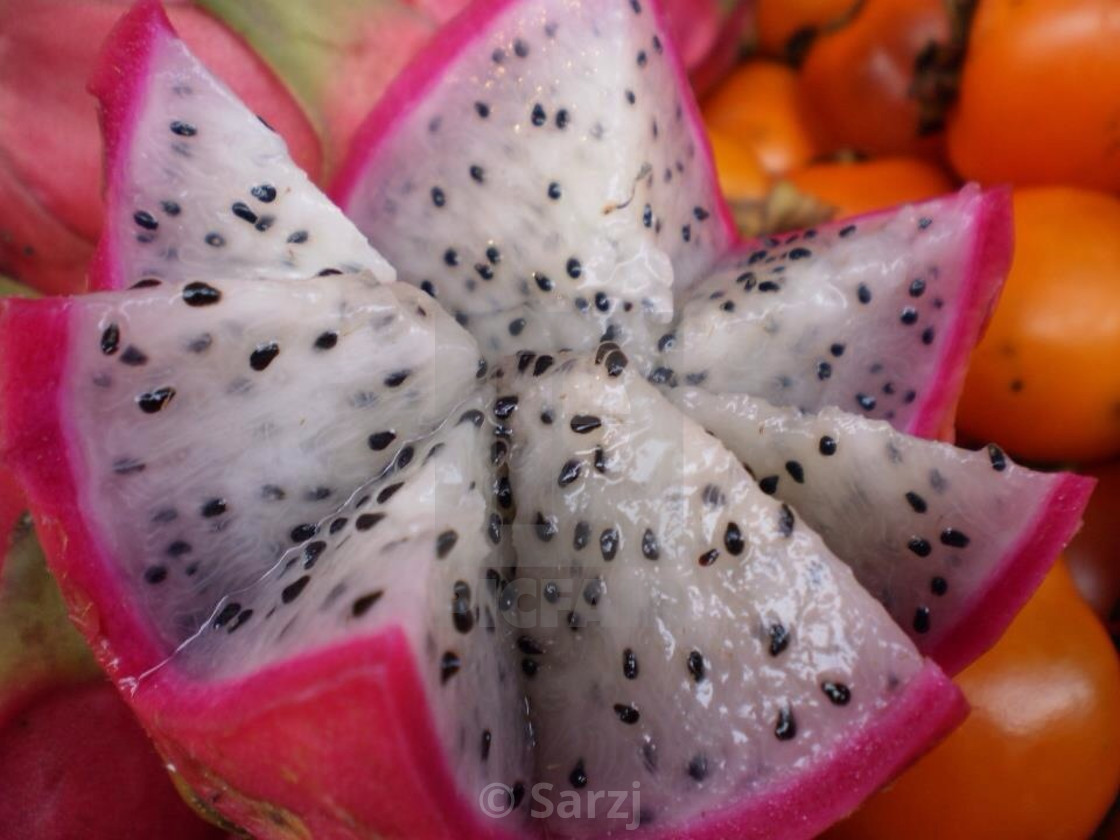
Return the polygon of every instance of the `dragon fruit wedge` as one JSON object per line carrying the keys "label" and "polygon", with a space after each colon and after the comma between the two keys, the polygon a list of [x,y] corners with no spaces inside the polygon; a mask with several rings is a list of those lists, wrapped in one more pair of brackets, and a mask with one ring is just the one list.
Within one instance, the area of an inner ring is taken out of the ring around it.
{"label": "dragon fruit wedge", "polygon": [[225,272],[254,276],[303,278],[319,272],[371,270],[383,281],[392,281],[394,272],[289,158],[283,139],[207,71],[178,38],[157,0],[145,0],[114,29],[89,87],[99,97],[106,148],[107,213],[90,275],[92,289],[117,289],[148,280],[175,280]]}
{"label": "dragon fruit wedge", "polygon": [[887,608],[922,651],[954,674],[994,643],[1037,586],[1077,527],[1095,481],[1065,473],[1040,474],[1014,464],[996,445],[978,453],[906,436],[884,423],[830,408],[811,415],[745,395],[721,395],[683,386],[669,393],[675,403],[723,441],[751,471],[764,491],[792,505],[835,553],[850,565],[861,584]]}
{"label": "dragon fruit wedge", "polygon": [[[932,430],[950,407],[966,351],[998,286],[1009,243],[1003,195],[974,191],[761,245],[736,243],[674,47],[652,0],[505,0],[475,4],[441,32],[373,114],[337,188],[355,225],[317,192],[287,158],[282,144],[187,53],[152,0],[142,0],[118,26],[95,81],[108,141],[109,203],[95,295],[0,303],[0,451],[25,488],[51,566],[80,630],[196,803],[256,838],[328,840],[641,836],[653,838],[809,838],[850,810],[962,719],[965,702],[941,669],[960,667],[998,634],[1076,525],[1089,485],[1070,476],[1040,476],[1009,463],[999,450],[969,455],[895,429]],[[879,408],[845,402],[851,390],[892,385],[917,395]],[[834,374],[820,377],[821,351],[843,342]],[[785,401],[773,383],[792,379]]]}
{"label": "dragon fruit wedge", "polygon": [[520,349],[586,349],[602,338],[617,341],[646,373],[724,391],[744,391],[807,409],[836,403],[921,435],[937,435],[948,423],[963,381],[964,367],[1009,265],[1011,239],[1007,196],[970,187],[957,196],[768,240],[737,244],[729,213],[715,181],[704,131],[655,4],[592,0],[574,5],[553,1],[480,3],[440,34],[435,45],[398,79],[360,132],[331,194],[407,281],[431,293],[471,330],[490,360]]}

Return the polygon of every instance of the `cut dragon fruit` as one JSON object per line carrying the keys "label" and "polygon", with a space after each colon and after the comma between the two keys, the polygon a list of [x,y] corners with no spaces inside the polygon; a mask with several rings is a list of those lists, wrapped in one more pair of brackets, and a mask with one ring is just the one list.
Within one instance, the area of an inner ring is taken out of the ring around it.
{"label": "cut dragon fruit", "polygon": [[[72,300],[10,301],[4,316],[4,452],[26,481],[55,569],[73,603],[90,604],[84,630],[171,762],[204,800],[252,833],[271,838],[301,827],[315,836],[493,836],[521,825],[548,789],[591,792],[589,778],[624,792],[644,787],[642,812],[626,814],[660,836],[710,836],[742,825],[746,836],[760,836],[761,816],[792,821],[789,836],[806,836],[846,811],[961,716],[961,698],[791,510],[761,493],[730,454],[671,407],[612,344],[587,361],[524,357],[502,378],[498,396],[477,382],[477,352],[468,336],[419,291],[344,274],[301,285],[286,281],[157,287]],[[578,581],[581,619],[526,631],[521,585],[537,580],[544,603],[557,580]],[[475,803],[496,784],[520,816],[497,824]],[[601,820],[581,819],[577,834],[611,827]]]}
{"label": "cut dragon fruit", "polygon": [[396,81],[355,139],[354,150],[333,191],[343,208],[407,281],[425,289],[473,330],[488,358],[519,349],[589,348],[605,333],[635,352],[672,316],[672,286],[706,271],[734,239],[733,224],[717,187],[706,140],[686,81],[655,4],[611,0],[502,2],[476,4],[437,36],[434,44]]}
{"label": "cut dragon fruit", "polygon": [[[923,661],[902,633],[789,507],[764,495],[731,453],[673,407],[634,371],[616,345],[605,344],[591,357],[535,357],[497,386],[519,400],[509,419],[513,440],[509,471],[517,508],[513,539],[518,560],[517,603],[529,597],[534,611],[517,619],[524,685],[535,737],[537,778],[562,793],[576,792],[588,814],[597,791],[641,788],[640,822],[659,836],[807,837],[844,813],[912,757],[912,747],[880,728],[887,717],[915,702],[927,702],[931,720],[909,722],[928,735],[956,714],[945,676]],[[849,746],[866,740],[882,752],[863,756],[858,779],[842,794],[836,788]],[[606,815],[568,827],[561,813],[549,827],[565,834],[618,830]]]}
{"label": "cut dragon fruit", "polygon": [[716,392],[746,393],[776,403],[813,411],[829,405],[890,421],[897,428],[918,436],[936,436],[952,413],[962,385],[968,354],[978,340],[1009,266],[1012,247],[1007,193],[967,187],[958,194],[797,233],[747,242],[683,299],[678,323],[662,337],[657,380],[699,385]]}
{"label": "cut dragon fruit", "polygon": [[[363,227],[417,288],[397,283],[354,228],[295,172],[269,134],[189,58],[154,5],[144,0],[118,29],[99,83],[111,139],[110,232],[101,249],[107,287],[148,279],[141,287],[71,300],[7,301],[0,310],[0,449],[26,486],[49,559],[81,628],[170,763],[205,805],[261,839],[599,836],[632,827],[653,838],[808,838],[848,811],[962,717],[962,697],[834,553],[836,545],[882,565],[863,533],[817,536],[811,523],[836,529],[848,477],[891,503],[914,462],[930,469],[953,457],[856,419],[844,428],[843,452],[894,446],[905,463],[877,483],[838,457],[831,493],[770,499],[740,462],[738,447],[755,445],[734,417],[739,397],[692,390],[685,363],[667,396],[647,381],[659,352],[689,352],[656,345],[674,310],[730,251],[732,237],[690,97],[650,0],[506,0],[474,6],[407,72],[369,126],[341,187]],[[962,193],[926,226],[905,213],[863,220],[864,238],[818,230],[815,247],[836,238],[824,256],[784,258],[810,267],[861,259],[870,284],[912,244],[938,265],[945,315],[919,313],[952,338],[928,355],[886,333],[893,359],[907,353],[916,382],[951,384],[1001,253],[999,198]],[[973,603],[983,595],[1003,622],[1071,526],[1084,487],[1071,479],[1040,479],[1009,465],[1002,479],[1031,514],[997,521],[1022,535],[1059,501],[1037,559],[940,498],[922,499],[955,553],[962,534],[988,558],[949,582],[957,602],[923,638],[956,663],[990,628]],[[281,185],[308,242],[269,239],[289,221],[256,231],[264,209],[247,201],[267,169],[279,209]],[[993,466],[962,460],[949,479],[975,494],[993,487]],[[887,327],[879,315],[845,324],[852,356],[885,352],[858,333]],[[954,259],[948,246],[925,252],[918,233],[988,243]],[[906,292],[914,278],[899,271],[873,288],[879,299]],[[191,218],[234,226],[216,247]],[[170,193],[181,213],[168,220],[145,208]],[[791,321],[810,331],[820,316],[793,310]],[[731,450],[702,428],[724,421]],[[960,219],[989,219],[970,240]],[[946,399],[894,422],[935,415]],[[740,369],[720,362],[704,385]],[[630,795],[613,813],[606,790]],[[710,401],[733,401],[709,422]],[[189,79],[191,108],[174,88]],[[807,461],[792,436],[782,446]],[[179,259],[150,260],[171,247]]]}
{"label": "cut dragon fruit", "polygon": [[284,141],[207,71],[176,36],[157,0],[143,0],[113,31],[90,87],[99,98],[106,146],[107,208],[102,234],[89,275],[92,289],[119,289],[147,279],[179,280],[234,273],[244,277],[305,278],[321,271],[371,270],[383,283],[394,279],[394,271],[290,159]]}
{"label": "cut dragon fruit", "polygon": [[675,403],[720,439],[750,468],[763,491],[789,503],[851,568],[862,585],[883,604],[921,650],[952,674],[966,666],[999,638],[1077,528],[1095,481],[1066,473],[1042,474],[1016,465],[995,445],[976,453],[903,435],[884,423],[830,408],[811,416],[744,395],[714,395],[701,389],[679,388],[670,393]]}

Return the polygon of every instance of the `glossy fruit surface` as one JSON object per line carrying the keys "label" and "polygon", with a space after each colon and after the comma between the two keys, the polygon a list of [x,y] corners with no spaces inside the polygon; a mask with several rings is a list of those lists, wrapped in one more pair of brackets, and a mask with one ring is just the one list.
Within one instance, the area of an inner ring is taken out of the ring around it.
{"label": "glossy fruit surface", "polygon": [[972,706],[972,714],[958,730],[890,785],[868,800],[854,815],[825,834],[827,840],[1086,840],[1107,811],[1120,783],[1120,664],[1113,646],[1091,610],[1080,598],[1061,560],[998,644],[956,678]]}
{"label": "glossy fruit surface", "polygon": [[968,53],[963,69],[958,107],[948,122],[948,148],[953,165],[963,177],[992,183],[1011,182],[1018,184],[1060,183],[1120,191],[1120,3],[1112,0],[981,0],[972,24]]}
{"label": "glossy fruit surface", "polygon": [[981,441],[993,440],[1023,458],[1046,461],[1103,459],[1120,453],[1120,199],[1106,194],[1067,188],[1025,188],[1014,195],[1015,256],[1011,272],[987,332],[974,354],[957,418],[962,433]]}

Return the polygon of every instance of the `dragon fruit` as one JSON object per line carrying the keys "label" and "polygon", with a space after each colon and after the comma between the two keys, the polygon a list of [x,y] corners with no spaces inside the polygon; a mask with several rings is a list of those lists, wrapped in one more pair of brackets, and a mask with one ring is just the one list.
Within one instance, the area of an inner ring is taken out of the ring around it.
{"label": "dragon fruit", "polygon": [[1016,465],[995,444],[978,453],[905,436],[884,423],[828,407],[811,416],[790,408],[778,408],[748,395],[718,395],[693,388],[679,388],[669,393],[675,403],[722,440],[751,471],[764,491],[792,505],[835,553],[851,566],[861,584],[881,602],[922,651],[953,674],[993,644],[1046,574],[1054,556],[1071,539],[1095,481],[1064,473],[1040,474]]}
{"label": "dragon fruit", "polygon": [[958,194],[800,232],[747,242],[681,300],[678,320],[660,340],[659,377],[724,393],[745,393],[809,411],[832,405],[888,421],[913,435],[938,435],[962,388],[966,360],[988,318],[1010,261],[1009,195],[1003,191],[982,192],[970,186]]}
{"label": "dragon fruit", "polygon": [[[102,221],[100,151],[95,118],[84,89],[103,40],[128,4],[103,0],[38,0],[34,3],[0,2],[0,269],[46,292],[71,292],[85,289],[85,270]],[[320,143],[306,118],[279,81],[238,37],[209,15],[188,3],[177,3],[168,11],[180,32],[205,63],[229,80],[232,88],[285,136],[299,165],[317,176],[322,162]]]}
{"label": "dragon fruit", "polygon": [[[736,248],[672,45],[650,0],[506,0],[477,5],[447,27],[374,115],[339,187],[360,226],[409,282],[400,284],[344,218],[295,173],[280,147],[180,47],[157,5],[142,1],[115,31],[100,80],[113,177],[102,266],[109,291],[71,300],[7,301],[0,312],[0,446],[27,490],[53,570],[92,649],[198,802],[256,837],[289,838],[594,836],[640,827],[646,837],[809,837],[851,809],[963,716],[961,695],[875,598],[904,601],[931,572],[907,570],[899,592],[864,591],[859,580],[890,580],[904,559],[858,533],[836,534],[855,509],[846,479],[889,502],[919,473],[903,467],[875,482],[842,458],[821,486],[796,434],[781,439],[806,492],[772,499],[763,457],[742,458],[758,442],[735,425],[757,404],[658,374],[663,334],[686,323],[677,306],[719,273]],[[1072,478],[1043,479],[1011,465],[996,484],[992,462],[915,442],[859,417],[837,439],[844,451],[895,447],[906,463],[944,465],[963,502],[980,496],[1004,534],[931,494],[927,512],[951,550],[975,540],[929,635],[954,667],[996,633],[1077,520],[1086,490]],[[917,252],[937,261],[951,348],[966,346],[1004,250],[1000,198],[965,193],[942,204],[932,229],[900,211],[871,224],[855,254],[897,249],[928,227],[933,241],[990,243],[953,260],[950,246]],[[269,184],[293,185],[286,216],[262,232],[233,208],[263,177],[257,149],[267,150]],[[192,142],[228,130],[231,142],[189,145],[191,166],[153,171],[146,162],[165,159],[174,121],[190,123]],[[198,245],[200,217],[245,235],[188,260],[153,262],[151,252]],[[952,384],[959,357],[911,345],[914,381]],[[269,235],[295,217],[314,237],[315,258],[290,265]],[[822,229],[820,266],[853,259],[848,237]],[[810,429],[817,450],[835,413],[811,419],[757,403]],[[170,193],[182,212],[143,223],[135,216]],[[202,104],[180,117],[174,81],[185,77]],[[880,352],[844,323],[855,357]],[[910,274],[881,280],[874,293],[889,298]],[[1019,545],[1042,533],[1038,554],[1023,561]],[[864,264],[870,284],[889,260],[881,255]],[[884,329],[885,318],[868,309],[866,329]],[[1025,583],[1007,584],[1008,569],[1025,570]],[[971,601],[991,598],[991,619]],[[894,514],[892,535],[911,523]]]}
{"label": "dragon fruit", "polygon": [[393,271],[288,157],[284,141],[203,67],[174,34],[162,12],[155,6],[150,14],[127,18],[115,35],[117,44],[140,45],[140,49],[107,49],[89,87],[99,97],[107,151],[106,169],[108,209],[91,272],[92,289],[121,288],[139,281],[203,277],[222,272],[238,272],[258,276],[302,278],[323,271],[371,270],[383,280],[392,280]]}
{"label": "dragon fruit", "polygon": [[745,391],[806,409],[837,403],[924,436],[940,433],[952,415],[969,348],[975,343],[1009,264],[1010,238],[1006,194],[968,189],[955,197],[772,239],[736,245],[728,209],[717,187],[702,127],[654,6],[588,2],[571,11],[548,2],[480,4],[441,33],[434,48],[398,79],[358,136],[332,194],[405,280],[430,292],[471,330],[490,360],[518,349],[586,349],[601,337],[616,341],[650,375],[732,392]]}

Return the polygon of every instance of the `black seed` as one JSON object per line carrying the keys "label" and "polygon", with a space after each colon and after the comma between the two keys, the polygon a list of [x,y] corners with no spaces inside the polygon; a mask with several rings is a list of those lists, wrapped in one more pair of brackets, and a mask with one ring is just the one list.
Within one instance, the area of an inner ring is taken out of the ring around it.
{"label": "black seed", "polygon": [[574,279],[581,277],[582,269],[580,261],[574,257],[568,259],[566,266],[566,270],[569,276]]}
{"label": "black seed", "polygon": [[636,679],[639,673],[639,668],[638,661],[635,654],[632,649],[626,648],[623,653],[623,658],[622,669],[625,678],[631,680]]}
{"label": "black seed", "polygon": [[446,684],[448,680],[456,674],[461,669],[461,661],[458,655],[451,651],[447,651],[442,656],[440,662],[440,668],[441,684]]}
{"label": "black seed", "polygon": [[484,358],[480,358],[477,365],[476,374],[476,379],[482,379],[486,375],[488,368],[488,364]]}
{"label": "black seed", "polygon": [[134,213],[133,218],[136,224],[140,227],[146,230],[153,231],[157,229],[159,225],[158,222],[152,214],[146,211],[141,210]]}
{"label": "black seed", "polygon": [[587,434],[599,428],[602,424],[601,420],[598,416],[580,414],[574,416],[570,422],[570,426],[573,432],[580,434]]}
{"label": "black seed", "polygon": [[817,372],[818,379],[822,381],[829,379],[832,373],[832,367],[830,363],[823,361],[818,363]]}
{"label": "black seed", "polygon": [[854,233],[856,229],[856,225],[847,225],[839,231],[839,236],[846,237]]}
{"label": "black seed", "polygon": [[[481,428],[485,420],[484,414],[479,409],[470,409],[461,414],[456,425],[461,425],[465,423],[469,423],[473,425],[477,428]],[[392,434],[390,433],[381,433],[384,434]],[[383,446],[379,448],[385,448]]]}
{"label": "black seed", "polygon": [[628,365],[628,357],[620,350],[613,350],[606,356],[605,363],[605,367],[610,377],[619,377]]}
{"label": "black seed", "polygon": [[803,468],[799,462],[792,460],[785,463],[785,469],[794,481],[799,484],[804,484],[804,472]]}
{"label": "black seed", "polygon": [[192,545],[182,540],[176,540],[167,547],[166,551],[167,555],[173,558],[178,558],[190,553],[193,551]]}
{"label": "black seed", "polygon": [[759,487],[762,492],[768,495],[774,495],[777,489],[779,481],[779,476],[775,475],[771,475],[763,478],[759,482]]}
{"label": "black seed", "polygon": [[318,336],[314,343],[314,347],[319,350],[328,350],[333,348],[337,345],[338,339],[338,333],[331,331],[325,331]]}
{"label": "black seed", "polygon": [[579,296],[574,300],[574,304],[578,311],[583,312],[588,312],[590,305],[586,298]]}
{"label": "black seed", "polygon": [[309,570],[314,567],[319,558],[326,549],[328,544],[321,540],[316,540],[306,545],[303,552],[304,558],[304,569]]}
{"label": "black seed", "polygon": [[267,215],[259,217],[254,226],[255,230],[262,233],[267,231],[272,227],[276,220],[275,216]]}
{"label": "black seed", "polygon": [[811,257],[812,253],[809,249],[802,247],[796,247],[791,250],[788,255],[790,260],[798,260]]}
{"label": "black seed", "polygon": [[483,167],[476,165],[471,165],[469,168],[470,177],[478,183],[483,183],[485,179],[485,175]]}
{"label": "black seed", "polygon": [[511,416],[518,404],[518,397],[515,395],[507,395],[496,398],[493,410],[496,417],[504,420]]}
{"label": "black seed", "polygon": [[876,399],[872,396],[861,393],[857,393],[855,396],[856,401],[860,406],[862,408],[867,411],[873,410],[876,406]]}
{"label": "black seed", "polygon": [[681,229],[682,240],[687,243],[691,241],[691,225],[684,225]]}
{"label": "black seed", "polygon": [[438,187],[433,187],[431,190],[431,196],[433,204],[437,207],[443,207],[446,202],[446,197],[444,191]]}
{"label": "black seed", "polygon": [[518,57],[523,58],[527,57],[529,53],[529,45],[523,40],[519,38],[514,40],[514,52]]}
{"label": "black seed", "polygon": [[645,67],[648,60],[648,56],[644,50],[640,50],[637,54],[636,58],[636,62],[639,67]]}
{"label": "black seed", "polygon": [[247,204],[239,201],[234,203],[231,208],[232,213],[239,218],[252,224],[254,224],[258,221],[258,217]]}
{"label": "black seed", "polygon": [[952,528],[945,528],[940,535],[940,542],[946,546],[956,548],[964,548],[968,546],[970,542],[970,538],[963,533]]}
{"label": "black seed", "polygon": [[779,284],[768,280],[760,283],[757,288],[760,292],[767,293],[780,291],[781,287]]}
{"label": "black seed", "polygon": [[394,372],[385,377],[384,382],[385,386],[392,388],[398,387],[405,382],[405,381],[411,373],[411,371],[406,369]]}
{"label": "black seed", "polygon": [[359,515],[355,522],[355,528],[359,531],[367,531],[384,519],[386,514],[377,512],[379,513],[367,513]]}
{"label": "black seed", "polygon": [[658,560],[660,556],[660,552],[658,540],[655,534],[651,529],[648,528],[644,531],[641,543],[641,550],[644,557],[649,560]]}
{"label": "black seed", "polygon": [[636,100],[636,96],[632,90],[627,89],[624,94],[627,101],[631,105],[635,104]]}
{"label": "black seed", "polygon": [[543,107],[537,102],[533,107],[531,113],[531,121],[534,126],[543,126],[547,119],[546,113]]}
{"label": "black seed", "polygon": [[378,494],[376,499],[379,504],[383,504],[390,500],[395,493],[403,487],[403,482],[398,482],[382,489]]}
{"label": "black seed", "polygon": [[487,761],[490,751],[492,737],[490,730],[483,730],[481,744],[481,758],[483,762]]}
{"label": "black seed", "polygon": [[310,576],[304,575],[283,589],[281,595],[282,603],[288,604],[296,600],[306,587],[310,580]]}
{"label": "black seed", "polygon": [[652,226],[653,222],[653,214],[651,205],[645,204],[642,217],[643,225],[648,228]]}
{"label": "black seed", "polygon": [[217,248],[223,247],[226,243],[225,238],[220,234],[216,232],[210,232],[203,238],[206,244],[212,247]]}
{"label": "black seed", "polygon": [[796,733],[796,724],[792,710],[787,706],[780,710],[775,726],[774,733],[778,740],[783,741],[788,741],[795,737]]}
{"label": "black seed", "polygon": [[[351,613],[354,618],[360,618],[373,606],[380,600],[384,593],[383,590],[378,590],[362,595],[353,601],[351,607]],[[443,677],[445,681],[452,674],[448,674]]]}
{"label": "black seed", "polygon": [[640,713],[634,706],[625,704],[614,704],[614,710],[620,721],[626,724],[631,725],[636,724],[640,719]]}
{"label": "black seed", "polygon": [[593,607],[597,605],[603,594],[605,588],[604,583],[600,578],[594,578],[586,582],[583,592],[583,597],[587,604]]}
{"label": "black seed", "polygon": [[916,632],[920,634],[928,633],[930,626],[930,609],[926,606],[920,606],[916,609],[913,621],[913,627]]}
{"label": "black seed", "polygon": [[118,325],[114,323],[110,323],[105,329],[102,334],[100,342],[101,352],[106,355],[111,355],[115,353],[119,347],[120,333]]}
{"label": "black seed", "polygon": [[533,374],[535,376],[541,376],[551,367],[554,362],[554,358],[550,355],[545,354],[538,357],[534,365]]}
{"label": "black seed", "polygon": [[932,548],[929,542],[923,538],[917,537],[909,539],[908,546],[909,550],[919,557],[927,557],[932,553]]}
{"label": "black seed", "polygon": [[309,233],[304,230],[298,230],[287,236],[287,242],[290,244],[301,244],[306,243],[309,239]]}
{"label": "black seed", "polygon": [[841,357],[844,353],[845,349],[845,345],[841,343],[835,343],[830,346],[830,351],[831,355],[837,358]]}
{"label": "black seed", "polygon": [[822,436],[819,442],[818,449],[821,455],[826,456],[830,456],[835,454],[837,450],[837,443],[835,439],[829,436]]}
{"label": "black seed", "polygon": [[926,282],[921,278],[916,278],[911,283],[909,287],[909,293],[911,297],[920,297],[924,292],[926,288]]}
{"label": "black seed", "polygon": [[509,323],[508,328],[509,333],[513,336],[519,336],[526,326],[526,318],[517,318]]}
{"label": "black seed", "polygon": [[557,182],[551,182],[548,186],[547,193],[548,197],[553,200],[557,200],[561,198],[562,194],[562,190],[560,184]]}
{"label": "black seed", "polygon": [[154,278],[143,278],[135,283],[130,287],[131,289],[152,288],[157,287],[161,285],[161,280]]}
{"label": "black seed", "polygon": [[719,553],[718,549],[713,548],[701,555],[698,560],[699,566],[706,567],[711,565],[718,559]]}
{"label": "black seed", "polygon": [[437,536],[436,541],[436,555],[438,559],[445,559],[457,543],[458,535],[456,531],[450,529],[444,531]]}
{"label": "black seed", "polygon": [[486,119],[490,114],[490,106],[486,103],[479,101],[475,103],[475,110],[479,117]]}
{"label": "black seed", "polygon": [[687,770],[690,777],[698,782],[704,781],[708,774],[708,763],[706,757],[702,755],[695,755],[689,762]]}
{"label": "black seed", "polygon": [[501,542],[502,530],[502,521],[500,516],[495,513],[491,513],[489,517],[487,530],[489,539],[496,545]]}
{"label": "black seed", "polygon": [[271,184],[262,184],[252,187],[250,190],[251,195],[256,199],[264,203],[271,203],[277,196],[277,190]]}
{"label": "black seed", "polygon": [[823,692],[833,705],[839,706],[843,706],[849,703],[851,696],[850,689],[845,684],[836,682],[826,681],[821,684],[821,688]]}
{"label": "black seed", "polygon": [[697,650],[693,650],[688,654],[687,661],[687,668],[694,681],[698,683],[704,680],[705,674],[705,668],[704,659],[701,653]]}
{"label": "black seed", "polygon": [[384,431],[376,433],[370,435],[368,439],[368,445],[371,450],[377,451],[381,451],[388,447],[396,438],[394,431]]}
{"label": "black seed", "polygon": [[992,467],[996,471],[1001,472],[1005,470],[1008,464],[1005,454],[1000,447],[994,444],[990,444],[986,447]]}
{"label": "black seed", "polygon": [[141,351],[133,345],[128,345],[120,356],[120,360],[123,364],[134,367],[141,366],[147,363],[148,357]]}
{"label": "black seed", "polygon": [[162,387],[149,392],[143,393],[136,397],[136,401],[142,412],[149,414],[154,414],[159,412],[172,400],[176,393],[174,389],[170,387]]}
{"label": "black seed", "polygon": [[567,461],[562,467],[559,476],[558,482],[560,487],[565,487],[577,480],[580,476],[582,469],[582,463],[577,459],[574,458]]}
{"label": "black seed", "polygon": [[791,537],[795,524],[795,517],[788,505],[783,503],[779,509],[778,528],[780,534],[785,537]]}
{"label": "black seed", "polygon": [[923,230],[929,227],[932,223],[932,219],[928,217],[921,217],[918,222],[918,227]]}
{"label": "black seed", "polygon": [[790,641],[790,634],[786,627],[780,623],[772,623],[768,630],[769,640],[769,652],[772,657],[776,657],[788,648]]}
{"label": "black seed", "polygon": [[156,584],[160,583],[166,579],[168,573],[166,567],[159,565],[152,565],[147,568],[144,573],[144,578],[147,583],[152,584]]}
{"label": "black seed", "polygon": [[206,501],[202,506],[200,510],[201,515],[205,518],[210,518],[222,515],[227,512],[228,508],[226,501],[220,498],[213,498]]}
{"label": "black seed", "polygon": [[860,303],[865,304],[869,303],[872,299],[872,295],[870,290],[866,284],[861,283],[857,288],[857,297]]}
{"label": "black seed", "polygon": [[172,120],[169,126],[171,132],[176,135],[182,137],[194,137],[197,133],[197,128],[193,125],[184,121],[176,120]]}
{"label": "black seed", "polygon": [[184,302],[191,306],[198,307],[210,305],[218,303],[221,298],[221,291],[203,282],[193,282],[186,285],[181,292]]}
{"label": "black seed", "polygon": [[927,346],[932,344],[935,338],[935,330],[933,326],[925,328],[921,335],[921,342]]}
{"label": "black seed", "polygon": [[907,306],[903,308],[900,314],[900,321],[905,325],[912,325],[916,323],[919,316],[917,311],[915,308]]}
{"label": "black seed", "polygon": [[569,775],[569,781],[574,788],[581,789],[585,787],[588,783],[588,778],[585,771],[583,759],[581,757],[577,762],[574,768]]}
{"label": "black seed", "polygon": [[339,517],[333,520],[329,528],[329,533],[332,535],[336,534],[344,528],[348,522],[347,517]]}
{"label": "black seed", "polygon": [[[725,547],[731,555],[738,556],[742,553],[745,547],[745,542],[740,527],[734,522],[729,522],[726,527],[723,540]],[[713,555],[719,555],[714,549],[703,556]],[[715,556],[710,559],[714,562]]]}
{"label": "black seed", "polygon": [[534,523],[534,528],[537,538],[543,542],[550,542],[557,533],[557,524],[555,519],[551,517],[546,517],[540,512],[538,512]]}
{"label": "black seed", "polygon": [[917,513],[922,514],[926,512],[928,508],[926,501],[916,492],[910,491],[904,495],[907,501],[913,510]]}
{"label": "black seed", "polygon": [[558,601],[560,594],[560,588],[554,581],[550,581],[545,583],[542,589],[542,594],[546,601],[553,604]]}
{"label": "black seed", "polygon": [[237,615],[227,632],[231,634],[242,626],[251,618],[254,613],[253,609],[242,609]]}
{"label": "black seed", "polygon": [[567,125],[570,119],[569,112],[565,109],[559,109],[554,120],[557,128],[563,130]]}
{"label": "black seed", "polygon": [[635,14],[640,14],[642,10],[640,0],[630,0],[630,5],[632,9]]}
{"label": "black seed", "polygon": [[617,554],[619,543],[619,532],[613,527],[602,530],[599,540],[601,554],[604,560],[608,562],[613,560]]}
{"label": "black seed", "polygon": [[502,508],[507,509],[511,507],[513,502],[511,486],[507,477],[504,476],[499,478],[496,487],[495,493],[498,503]]}
{"label": "black seed", "polygon": [[589,523],[581,520],[575,525],[573,540],[573,549],[579,551],[586,547],[589,540],[591,528]]}
{"label": "black seed", "polygon": [[948,583],[946,579],[940,576],[936,576],[931,579],[930,586],[931,593],[937,596],[942,596],[946,594],[948,590]]}
{"label": "black seed", "polygon": [[535,676],[540,667],[536,660],[526,658],[522,660],[521,665],[522,672],[528,677],[532,677]]}
{"label": "black seed", "polygon": [[594,299],[595,307],[602,312],[607,312],[610,307],[610,303],[609,298],[605,292],[600,291],[595,294]]}
{"label": "black seed", "polygon": [[295,543],[301,543],[314,537],[319,532],[319,527],[314,524],[305,523],[296,526],[291,530],[290,535],[291,540]]}
{"label": "black seed", "polygon": [[259,372],[265,370],[277,356],[280,352],[280,348],[276,342],[270,342],[266,344],[258,345],[251,354],[249,362],[252,369]]}
{"label": "black seed", "polygon": [[213,625],[215,629],[221,629],[238,615],[242,609],[240,604],[236,602],[229,602],[218,612],[213,621]]}

